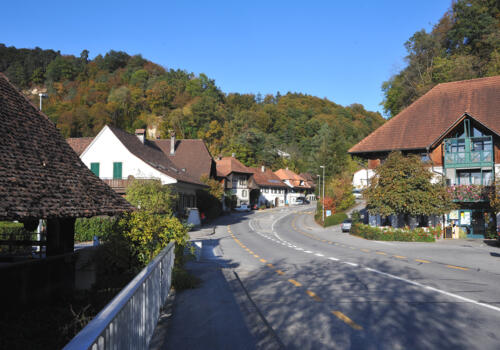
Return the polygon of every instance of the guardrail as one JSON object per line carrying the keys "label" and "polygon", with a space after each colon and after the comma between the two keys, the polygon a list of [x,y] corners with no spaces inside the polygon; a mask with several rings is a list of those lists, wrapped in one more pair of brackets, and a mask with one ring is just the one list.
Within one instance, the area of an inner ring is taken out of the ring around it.
{"label": "guardrail", "polygon": [[160,315],[160,309],[167,299],[171,284],[172,269],[174,262],[174,243],[172,242],[159,253],[157,257],[136,276],[98,315],[65,346],[64,350],[90,349],[94,350],[109,349],[147,349]]}

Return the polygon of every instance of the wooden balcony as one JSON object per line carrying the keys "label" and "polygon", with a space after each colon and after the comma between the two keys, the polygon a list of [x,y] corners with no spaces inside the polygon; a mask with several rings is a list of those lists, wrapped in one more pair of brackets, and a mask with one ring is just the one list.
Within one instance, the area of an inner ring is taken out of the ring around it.
{"label": "wooden balcony", "polygon": [[124,195],[129,184],[134,181],[141,181],[158,180],[156,179],[143,179],[129,178],[127,179],[100,179],[103,181],[108,185],[116,192],[119,194]]}

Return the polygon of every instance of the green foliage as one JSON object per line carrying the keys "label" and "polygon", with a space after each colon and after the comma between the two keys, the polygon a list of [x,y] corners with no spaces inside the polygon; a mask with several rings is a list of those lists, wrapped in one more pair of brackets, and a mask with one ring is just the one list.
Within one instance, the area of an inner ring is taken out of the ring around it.
{"label": "green foliage", "polygon": [[96,236],[101,240],[107,240],[112,233],[117,219],[112,217],[94,217],[90,218],[80,218],[76,219],[75,226],[75,242],[81,242],[92,241],[94,236]]}
{"label": "green foliage", "polygon": [[443,184],[431,184],[432,174],[419,157],[411,155],[406,157],[399,152],[392,152],[383,164],[375,169],[375,175],[371,182],[369,187],[364,193],[370,213],[384,216],[388,216],[394,214],[407,214],[411,216],[424,215],[440,215],[450,211],[454,206],[450,195]]}
{"label": "green foliage", "polygon": [[325,217],[324,227],[327,227],[340,224],[341,223],[348,218],[347,214],[340,212],[327,217]]}
{"label": "green foliage", "polygon": [[[44,102],[44,112],[51,118],[66,137],[95,136],[107,123],[132,132],[139,126],[156,126],[163,137],[169,137],[169,131],[174,130],[178,138],[201,138],[206,142],[212,155],[236,153],[238,158],[247,166],[265,165],[274,169],[285,167],[301,172],[317,172],[319,165],[325,165],[328,177],[339,174],[347,161],[346,150],[382,124],[384,120],[379,113],[367,111],[359,104],[343,107],[327,100],[298,93],[268,95],[264,97],[251,94],[224,94],[216,85],[214,80],[203,74],[197,75],[180,70],[167,70],[139,56],[130,56],[124,52],[112,51],[89,60],[86,50],[78,57],[47,51],[7,48],[0,44],[0,71],[6,72],[15,84],[22,87],[45,83],[50,97]],[[278,155],[278,150],[290,153],[291,159],[285,159]],[[30,96],[37,104],[39,96]]]}
{"label": "green foliage", "polygon": [[435,237],[439,237],[441,234],[441,227],[430,228],[426,230],[422,228],[418,228],[411,230],[407,228],[403,229],[385,228],[375,227],[358,223],[352,223],[351,234],[357,236],[370,240],[389,241],[421,242],[435,242]]}
{"label": "green foliage", "polygon": [[353,210],[351,214],[351,218],[353,223],[357,223],[362,221],[361,214],[358,210]]}
{"label": "green foliage", "polygon": [[126,199],[133,205],[142,211],[150,212],[158,214],[172,214],[176,197],[168,186],[162,185],[159,180],[135,180],[131,182],[127,188]]}
{"label": "green foliage", "polygon": [[385,113],[394,116],[434,86],[440,83],[496,75],[500,74],[500,64],[498,49],[500,45],[500,8],[497,0],[457,0],[452,3],[451,11],[447,11],[429,34],[424,29],[417,32],[404,44],[408,53],[406,57],[407,65],[403,70],[382,84],[384,95],[383,105]]}
{"label": "green foliage", "polygon": [[0,221],[0,236],[10,237],[11,236],[19,236],[25,234],[26,232],[22,223],[11,222],[7,221]]}

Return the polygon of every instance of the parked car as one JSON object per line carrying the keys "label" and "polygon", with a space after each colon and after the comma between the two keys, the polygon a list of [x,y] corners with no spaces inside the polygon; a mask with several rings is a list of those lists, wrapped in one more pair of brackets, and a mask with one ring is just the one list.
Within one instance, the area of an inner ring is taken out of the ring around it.
{"label": "parked car", "polygon": [[356,200],[357,199],[362,199],[363,197],[361,192],[362,191],[358,189],[354,189],[352,192]]}
{"label": "parked car", "polygon": [[347,219],[342,222],[341,227],[342,232],[349,232],[351,228],[352,223],[352,219]]}
{"label": "parked car", "polygon": [[299,205],[305,204],[306,203],[302,200],[304,199],[298,198],[297,198],[295,202],[298,206]]}
{"label": "parked car", "polygon": [[248,212],[252,209],[251,208],[249,205],[245,204],[241,204],[240,206],[235,208],[236,211],[243,212]]}

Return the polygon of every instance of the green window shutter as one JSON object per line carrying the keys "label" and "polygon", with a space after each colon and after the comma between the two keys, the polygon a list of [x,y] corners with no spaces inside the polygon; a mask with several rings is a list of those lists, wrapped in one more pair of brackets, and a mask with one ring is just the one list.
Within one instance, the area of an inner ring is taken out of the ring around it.
{"label": "green window shutter", "polygon": [[114,162],[113,165],[113,179],[122,179],[122,162]]}
{"label": "green window shutter", "polygon": [[91,163],[90,166],[91,171],[98,177],[99,177],[100,163]]}

